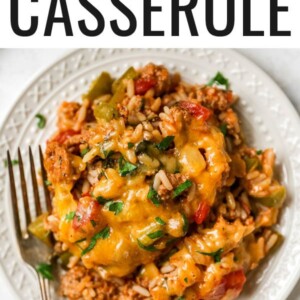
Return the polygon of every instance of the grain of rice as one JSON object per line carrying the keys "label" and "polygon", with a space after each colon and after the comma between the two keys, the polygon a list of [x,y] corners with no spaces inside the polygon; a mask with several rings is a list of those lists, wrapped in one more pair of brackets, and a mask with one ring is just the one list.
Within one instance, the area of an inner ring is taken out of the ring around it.
{"label": "grain of rice", "polygon": [[144,131],[143,136],[144,140],[150,141],[151,140],[153,136],[151,132],[147,131]]}
{"label": "grain of rice", "polygon": [[149,291],[145,288],[139,285],[133,285],[132,289],[136,292],[146,297],[150,297],[150,295]]}
{"label": "grain of rice", "polygon": [[145,115],[143,113],[139,112],[137,112],[136,115],[139,121],[142,122],[146,120],[147,119]]}
{"label": "grain of rice", "polygon": [[140,125],[137,125],[133,133],[132,132],[131,142],[136,143],[142,139],[143,135],[143,128],[142,124],[138,124]]}
{"label": "grain of rice", "polygon": [[155,112],[158,112],[160,108],[162,101],[160,97],[159,97],[157,98],[156,98],[151,106],[151,110]]}
{"label": "grain of rice", "polygon": [[241,211],[240,216],[242,220],[246,220],[248,215],[247,214],[245,210],[243,209],[241,209]]}
{"label": "grain of rice", "polygon": [[153,187],[157,192],[158,190],[158,189],[161,183],[161,179],[159,173],[157,173],[154,177],[153,183]]}
{"label": "grain of rice", "polygon": [[152,88],[148,90],[144,96],[145,98],[149,98],[154,97],[155,92],[156,91]]}
{"label": "grain of rice", "polygon": [[136,106],[137,100],[138,99],[134,96],[132,97],[131,97],[127,105],[127,108],[129,112],[133,111]]}
{"label": "grain of rice", "polygon": [[76,123],[75,123],[73,128],[75,131],[79,131],[85,119],[87,114],[87,110],[90,104],[89,100],[87,99],[86,98],[83,102],[82,106],[80,108],[77,113],[78,115]]}
{"label": "grain of rice", "polygon": [[234,198],[231,192],[227,192],[226,195],[226,199],[228,207],[233,210],[236,208],[236,203]]}
{"label": "grain of rice", "polygon": [[88,180],[84,180],[82,187],[82,193],[84,194],[88,192],[90,188],[90,184]]}
{"label": "grain of rice", "polygon": [[144,129],[150,132],[154,131],[153,130],[153,125],[152,127],[151,123],[147,122],[143,122],[143,125]]}
{"label": "grain of rice", "polygon": [[164,106],[163,110],[165,113],[166,114],[170,114],[170,108],[166,106]]}
{"label": "grain of rice", "polygon": [[187,199],[187,202],[190,202],[194,199],[196,191],[196,187],[195,183],[192,183],[192,185],[189,191]]}
{"label": "grain of rice", "polygon": [[100,149],[99,147],[96,147],[92,148],[89,152],[85,154],[82,160],[85,164],[86,163],[90,161],[95,157],[100,154]]}
{"label": "grain of rice", "polygon": [[259,171],[253,171],[251,172],[246,175],[246,179],[249,180],[251,180],[259,176],[260,175]]}
{"label": "grain of rice", "polygon": [[137,162],[137,158],[135,153],[133,149],[128,149],[125,153],[125,155],[128,161],[131,163],[135,164]]}
{"label": "grain of rice", "polygon": [[133,79],[129,79],[127,82],[127,94],[129,98],[133,97],[135,94],[135,90],[134,83]]}
{"label": "grain of rice", "polygon": [[167,189],[171,191],[172,189],[173,191],[173,187],[166,174],[164,170],[160,170],[158,173],[160,177],[162,183]]}
{"label": "grain of rice", "polygon": [[80,257],[76,256],[71,256],[68,263],[67,267],[69,268],[73,268],[78,262],[80,259]]}
{"label": "grain of rice", "polygon": [[271,249],[276,243],[278,239],[278,235],[274,233],[275,234],[272,234],[270,238],[267,241],[265,247],[265,251],[266,253],[270,251]]}
{"label": "grain of rice", "polygon": [[163,266],[160,270],[162,274],[170,273],[170,272],[174,271],[176,267],[170,264],[166,264],[168,265]]}
{"label": "grain of rice", "polygon": [[65,251],[69,249],[69,248],[68,244],[64,243],[62,243],[62,250]]}
{"label": "grain of rice", "polygon": [[110,280],[113,282],[119,285],[120,286],[124,285],[125,283],[125,282],[122,278],[114,277]]}
{"label": "grain of rice", "polygon": [[159,279],[160,278],[156,278],[152,279],[149,283],[148,287],[150,290],[154,288],[156,286],[157,286]]}

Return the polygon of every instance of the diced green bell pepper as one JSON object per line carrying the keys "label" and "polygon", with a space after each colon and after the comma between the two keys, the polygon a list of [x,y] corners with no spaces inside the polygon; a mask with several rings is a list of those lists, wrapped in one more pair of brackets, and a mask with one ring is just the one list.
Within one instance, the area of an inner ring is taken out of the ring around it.
{"label": "diced green bell pepper", "polygon": [[83,98],[87,98],[92,101],[106,94],[111,94],[112,87],[112,83],[113,81],[109,73],[105,72],[102,72],[91,84],[87,93],[83,95]]}
{"label": "diced green bell pepper", "polygon": [[44,223],[48,215],[48,213],[44,213],[38,217],[31,223],[29,224],[28,228],[29,232],[39,239],[47,245],[51,247],[52,245],[51,239],[50,236],[50,231],[45,228]]}
{"label": "diced green bell pepper", "polygon": [[279,187],[268,196],[260,198],[256,197],[253,197],[256,201],[265,206],[270,207],[280,208],[282,205],[285,199],[286,195],[286,190],[283,186],[277,186]]}

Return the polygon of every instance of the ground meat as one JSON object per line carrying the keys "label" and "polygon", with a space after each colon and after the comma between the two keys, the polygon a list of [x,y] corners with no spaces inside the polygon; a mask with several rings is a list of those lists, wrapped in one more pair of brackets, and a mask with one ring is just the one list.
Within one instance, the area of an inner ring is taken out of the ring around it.
{"label": "ground meat", "polygon": [[68,182],[72,181],[73,175],[73,168],[72,168],[70,155],[65,148],[55,141],[47,142],[47,146],[45,156],[44,163],[50,182],[55,183]]}
{"label": "ground meat", "polygon": [[82,106],[78,103],[76,102],[63,102],[60,107],[58,111],[58,124],[57,124],[60,131],[65,131],[71,129],[73,129],[73,127],[76,122],[76,114],[80,108]]}
{"label": "ground meat", "polygon": [[222,123],[226,124],[228,133],[229,135],[233,136],[235,145],[240,145],[242,141],[240,136],[241,132],[239,121],[237,114],[230,108],[223,112],[219,115],[219,119]]}
{"label": "ground meat", "polygon": [[93,270],[89,270],[82,266],[75,266],[66,273],[61,279],[60,294],[70,300],[116,300],[128,300],[133,299],[137,300],[146,299],[146,297],[142,296],[133,290],[132,288],[135,282],[131,280],[126,280],[123,284],[122,279],[120,283],[110,281],[106,281],[101,278],[97,271]]}
{"label": "ground meat", "polygon": [[229,91],[216,88],[214,87],[206,86],[201,88],[196,91],[196,97],[199,102],[203,105],[214,110],[221,111],[223,111],[227,109],[232,105],[235,100],[233,96],[232,91]]}
{"label": "ground meat", "polygon": [[148,79],[153,79],[156,81],[155,90],[155,96],[159,96],[165,93],[171,92],[178,83],[180,81],[180,77],[177,74],[173,76],[170,75],[167,69],[162,66],[157,66],[153,64],[148,64],[142,69],[141,74],[141,78]]}

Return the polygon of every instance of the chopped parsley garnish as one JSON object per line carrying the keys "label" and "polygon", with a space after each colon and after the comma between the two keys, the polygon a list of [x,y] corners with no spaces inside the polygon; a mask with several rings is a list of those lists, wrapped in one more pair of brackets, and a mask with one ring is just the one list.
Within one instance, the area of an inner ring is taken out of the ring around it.
{"label": "chopped parsley garnish", "polygon": [[165,233],[161,230],[158,230],[158,231],[151,233],[150,232],[147,236],[152,239],[156,239],[161,238],[164,234]]}
{"label": "chopped parsley garnish", "polygon": [[128,149],[130,149],[134,147],[134,143],[129,142],[128,145]]}
{"label": "chopped parsley garnish", "polygon": [[38,120],[38,121],[37,125],[39,129],[43,129],[45,127],[46,123],[46,119],[42,114],[38,114],[35,116]]}
{"label": "chopped parsley garnish", "polygon": [[110,229],[107,225],[103,230],[93,236],[91,239],[89,246],[82,251],[81,256],[82,256],[89,252],[94,248],[96,244],[99,239],[105,240],[105,239],[109,238],[110,234]]}
{"label": "chopped parsley garnish", "polygon": [[183,227],[182,227],[184,235],[188,232],[189,227],[189,223],[187,218],[185,214],[182,213],[181,216],[182,214],[183,222]]}
{"label": "chopped parsley garnish", "polygon": [[39,263],[36,267],[37,272],[39,272],[43,277],[47,279],[52,280],[54,279],[54,277],[52,273],[52,266],[51,264],[43,263]]}
{"label": "chopped parsley garnish", "polygon": [[138,238],[137,240],[138,246],[142,249],[146,251],[153,252],[157,251],[159,249],[157,249],[152,245],[147,246],[142,243]]}
{"label": "chopped parsley garnish", "polygon": [[151,186],[147,195],[147,197],[154,205],[158,207],[161,203],[161,199],[159,195],[156,190],[152,187]]}
{"label": "chopped parsley garnish", "polygon": [[166,222],[159,217],[156,217],[155,219],[158,224],[162,225],[166,225]]}
{"label": "chopped parsley garnish", "polygon": [[216,263],[221,261],[221,254],[222,254],[224,250],[225,249],[221,248],[220,249],[214,252],[208,253],[207,252],[195,251],[197,252],[204,255],[212,257]]}
{"label": "chopped parsley garnish", "polygon": [[93,227],[95,227],[97,225],[96,221],[92,220],[90,221]]}
{"label": "chopped parsley garnish", "polygon": [[[17,160],[11,160],[12,166],[18,165],[19,163],[19,161]],[[8,167],[8,162],[5,158],[4,162],[4,166],[7,167]]]}
{"label": "chopped parsley garnish", "polygon": [[108,202],[104,205],[110,210],[108,211],[114,212],[114,215],[118,215],[121,211],[122,212],[124,204],[122,201],[112,201]]}
{"label": "chopped parsley garnish", "polygon": [[96,197],[97,202],[102,205],[103,205],[113,200],[109,199],[107,199],[101,196],[97,196],[99,197]]}
{"label": "chopped parsley garnish", "polygon": [[122,157],[119,160],[119,172],[122,177],[123,177],[131,173],[137,169],[137,166],[127,161]]}
{"label": "chopped parsley garnish", "polygon": [[211,86],[215,84],[215,85],[224,86],[226,89],[227,91],[229,88],[229,80],[226,78],[224,76],[221,72],[219,72],[206,84],[209,86]]}
{"label": "chopped parsley garnish", "polygon": [[52,184],[49,180],[45,180],[44,182],[46,186],[51,186]]}
{"label": "chopped parsley garnish", "polygon": [[258,155],[260,155],[264,152],[261,150],[260,150],[256,151],[257,156]]}
{"label": "chopped parsley garnish", "polygon": [[189,180],[187,180],[175,188],[175,190],[173,192],[173,198],[174,198],[178,197],[181,194],[186,190],[192,186],[192,182]]}
{"label": "chopped parsley garnish", "polygon": [[185,283],[188,283],[188,278],[186,276],[184,279]]}
{"label": "chopped parsley garnish", "polygon": [[80,154],[81,156],[82,157],[83,157],[88,153],[90,149],[88,147],[84,149],[83,149]]}
{"label": "chopped parsley garnish", "polygon": [[67,213],[65,217],[66,221],[72,221],[74,219],[76,212],[75,211],[71,211],[73,212],[69,212],[68,215]]}
{"label": "chopped parsley garnish", "polygon": [[222,125],[221,123],[220,129],[224,136],[228,135],[227,134],[227,126],[224,122]]}
{"label": "chopped parsley garnish", "polygon": [[161,141],[161,142],[156,145],[156,146],[159,150],[164,151],[168,149],[171,145],[174,140],[174,136],[168,136]]}

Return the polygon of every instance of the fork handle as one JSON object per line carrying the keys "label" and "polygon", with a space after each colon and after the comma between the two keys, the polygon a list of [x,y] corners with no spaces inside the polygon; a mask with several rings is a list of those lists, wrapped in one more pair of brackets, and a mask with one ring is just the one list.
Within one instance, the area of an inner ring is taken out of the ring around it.
{"label": "fork handle", "polygon": [[39,284],[41,293],[41,299],[44,300],[50,300],[49,282],[49,280],[44,278],[40,273],[37,273],[38,275]]}

